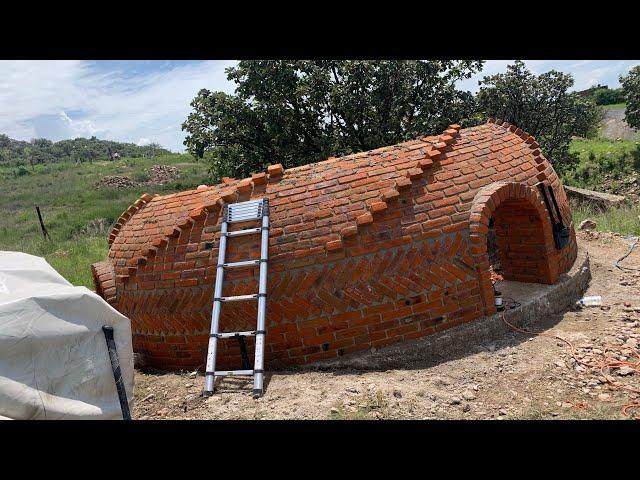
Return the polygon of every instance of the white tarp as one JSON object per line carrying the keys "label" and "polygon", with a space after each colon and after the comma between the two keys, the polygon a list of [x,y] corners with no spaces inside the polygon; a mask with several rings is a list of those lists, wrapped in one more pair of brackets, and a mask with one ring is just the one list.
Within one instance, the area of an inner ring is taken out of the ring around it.
{"label": "white tarp", "polygon": [[95,293],[84,287],[75,287],[54,270],[44,259],[23,253],[0,251],[0,418],[19,419],[123,419],[102,326],[112,325],[129,405],[132,407],[133,391],[133,357],[130,322]]}

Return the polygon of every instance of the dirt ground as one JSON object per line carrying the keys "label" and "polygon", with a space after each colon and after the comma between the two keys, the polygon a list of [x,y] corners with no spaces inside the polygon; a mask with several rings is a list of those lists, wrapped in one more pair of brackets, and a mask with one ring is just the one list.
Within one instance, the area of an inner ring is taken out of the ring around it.
{"label": "dirt ground", "polygon": [[625,107],[620,108],[606,109],[604,112],[603,124],[602,129],[602,134],[605,138],[614,139],[614,140],[619,138],[627,140],[635,140],[640,138],[640,132],[629,127],[625,120]]}
{"label": "dirt ground", "polygon": [[[640,395],[622,390],[624,386],[640,390],[640,369],[618,364],[604,370],[609,382],[596,365],[600,363],[636,362],[640,340],[640,272],[622,271],[613,266],[613,262],[627,252],[631,243],[618,234],[579,232],[579,244],[589,252],[593,277],[586,295],[602,295],[603,306],[572,310],[560,316],[540,319],[536,329],[568,340],[576,348],[575,359],[568,345],[556,338],[514,332],[489,344],[470,346],[468,355],[431,366],[414,363],[403,369],[380,371],[337,370],[333,371],[284,371],[267,374],[265,395],[255,401],[251,395],[251,385],[247,379],[227,379],[221,383],[220,392],[207,399],[201,397],[204,381],[201,372],[180,374],[150,374],[136,371],[134,418],[139,419],[575,419],[609,419],[640,418],[640,409],[629,409],[626,417],[621,410],[630,402],[640,402]],[[621,265],[640,268],[640,244]]]}

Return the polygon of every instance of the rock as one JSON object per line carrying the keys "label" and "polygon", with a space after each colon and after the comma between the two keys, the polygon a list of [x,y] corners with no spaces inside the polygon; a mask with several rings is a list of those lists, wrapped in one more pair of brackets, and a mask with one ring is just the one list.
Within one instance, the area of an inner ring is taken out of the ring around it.
{"label": "rock", "polygon": [[505,416],[509,413],[504,409],[500,409],[499,412],[498,412],[500,416]]}
{"label": "rock", "polygon": [[597,226],[595,222],[589,219],[585,219],[580,223],[579,228],[581,230],[595,230]]}
{"label": "rock", "polygon": [[617,372],[617,375],[622,376],[626,376],[634,374],[634,369],[628,366],[624,366],[620,368],[619,368]]}
{"label": "rock", "polygon": [[459,397],[455,396],[451,398],[450,403],[452,405],[457,405],[461,404],[461,399]]}
{"label": "rock", "polygon": [[166,165],[155,165],[150,168],[146,172],[149,178],[146,182],[143,182],[143,184],[157,184],[162,185],[167,182],[179,176],[178,168],[172,166]]}
{"label": "rock", "polygon": [[339,413],[339,409],[335,407],[333,407],[330,409],[330,413],[335,414]]}
{"label": "rock", "polygon": [[631,303],[629,302],[624,302],[624,306],[628,308],[631,307]]}
{"label": "rock", "polygon": [[96,187],[119,188],[127,188],[139,186],[137,182],[126,176],[104,176],[100,181],[95,184]]}
{"label": "rock", "polygon": [[587,203],[605,211],[610,207],[622,204],[625,200],[625,196],[616,195],[573,187],[565,185],[564,190],[569,198],[577,200],[577,203]]}
{"label": "rock", "polygon": [[402,398],[402,392],[398,389],[394,389],[393,394],[394,397],[398,398]]}
{"label": "rock", "polygon": [[194,386],[192,383],[188,383],[184,386],[187,388],[190,388]]}
{"label": "rock", "polygon": [[598,395],[598,399],[604,401],[610,399],[610,395],[606,393],[602,393]]}
{"label": "rock", "polygon": [[151,394],[147,396],[141,401],[144,402],[148,401],[150,400],[156,397],[155,396],[154,394],[153,394]]}
{"label": "rock", "polygon": [[197,373],[199,372],[195,371],[189,374],[189,378],[191,378],[192,379],[197,377]]}
{"label": "rock", "polygon": [[470,411],[471,409],[471,408],[470,404],[466,403],[468,404],[465,404],[463,408],[463,412],[465,412],[465,413]]}
{"label": "rock", "polygon": [[465,400],[469,401],[477,399],[476,398],[476,396],[474,392],[470,390],[465,390],[462,394],[462,396]]}

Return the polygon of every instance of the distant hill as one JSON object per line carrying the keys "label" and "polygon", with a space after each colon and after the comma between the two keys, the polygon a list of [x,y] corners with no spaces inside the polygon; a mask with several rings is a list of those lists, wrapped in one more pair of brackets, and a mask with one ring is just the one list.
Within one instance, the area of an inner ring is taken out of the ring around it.
{"label": "distant hill", "polygon": [[120,157],[152,157],[158,155],[172,153],[157,144],[151,144],[143,146],[139,146],[132,143],[124,143],[106,140],[100,140],[95,137],[87,138],[78,138],[55,142],[42,138],[26,141],[14,140],[3,134],[0,134],[0,165],[29,165],[53,163],[66,161],[89,162],[96,160],[110,160],[109,152],[118,153]]}

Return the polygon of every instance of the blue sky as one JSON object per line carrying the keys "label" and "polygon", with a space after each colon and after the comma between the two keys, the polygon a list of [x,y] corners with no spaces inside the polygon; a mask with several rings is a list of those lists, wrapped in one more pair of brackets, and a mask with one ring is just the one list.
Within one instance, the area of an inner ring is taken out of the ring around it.
{"label": "blue sky", "polygon": [[[224,68],[234,65],[236,61],[0,61],[0,132],[21,140],[43,137],[55,140],[95,135],[99,138],[143,144],[156,142],[174,151],[183,151],[184,134],[181,130],[181,125],[191,109],[189,105],[199,89],[204,88],[232,93],[235,86],[226,80]],[[534,73],[539,74],[554,69],[573,74],[575,81],[575,89],[582,90],[598,83],[618,87],[618,77],[640,61],[557,61],[531,60],[525,62]],[[511,61],[486,61],[483,72],[459,84],[462,89],[477,91],[479,78],[504,71]]]}

